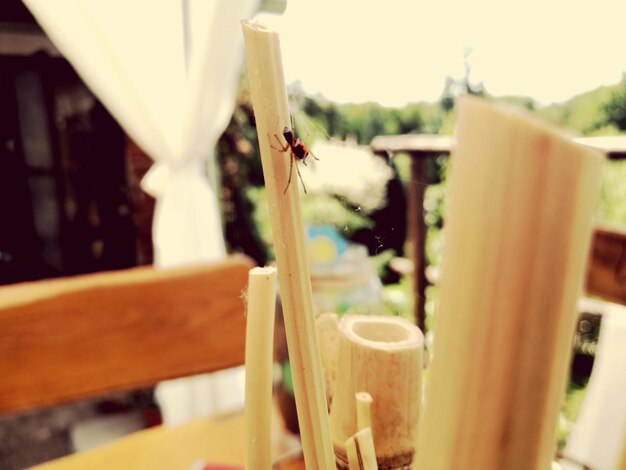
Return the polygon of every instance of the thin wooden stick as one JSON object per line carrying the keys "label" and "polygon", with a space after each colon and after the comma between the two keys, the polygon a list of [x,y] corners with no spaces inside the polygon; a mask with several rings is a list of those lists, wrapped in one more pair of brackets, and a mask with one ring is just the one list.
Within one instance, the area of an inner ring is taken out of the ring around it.
{"label": "thin wooden stick", "polygon": [[271,455],[271,429],[273,343],[276,295],[276,267],[255,267],[250,270],[247,297],[248,306],[247,313],[245,364],[246,370],[245,395],[246,451],[246,470],[271,470],[272,466]]}
{"label": "thin wooden stick", "polygon": [[450,179],[443,265],[435,327],[434,358],[429,371],[425,411],[419,425],[416,468],[433,470],[472,469],[543,470],[550,467],[555,448],[558,413],[564,392],[576,316],[576,304],[590,240],[593,213],[599,194],[603,159],[600,154],[569,141],[550,128],[518,112],[496,107],[476,98],[465,97],[460,104],[457,138]]}
{"label": "thin wooden stick", "polygon": [[328,424],[328,417],[319,349],[316,337],[313,301],[301,214],[298,187],[293,181],[287,186],[291,160],[288,155],[273,147],[272,141],[283,133],[283,129],[291,127],[278,34],[255,22],[243,21],[243,29],[251,93],[255,116],[273,235],[281,297],[284,313],[285,327],[304,457],[307,468],[324,470],[334,468],[334,458]]}
{"label": "thin wooden stick", "polygon": [[357,425],[358,431],[372,426],[371,421],[371,407],[373,400],[371,395],[367,392],[359,392],[355,393],[356,407]]}
{"label": "thin wooden stick", "polygon": [[378,470],[378,466],[376,457],[371,428],[366,427],[347,439],[345,443],[346,452],[348,460],[348,466],[349,470]]}

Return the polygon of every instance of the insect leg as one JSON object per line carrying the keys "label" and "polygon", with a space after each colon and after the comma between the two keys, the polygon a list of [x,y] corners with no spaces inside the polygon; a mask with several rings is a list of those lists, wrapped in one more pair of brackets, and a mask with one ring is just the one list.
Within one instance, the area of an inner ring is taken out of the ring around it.
{"label": "insect leg", "polygon": [[[290,184],[292,176],[292,174],[294,163],[296,163],[296,169],[297,167],[297,162],[295,162],[295,157],[292,152],[291,154],[290,152],[290,168],[288,180],[287,184],[283,193],[284,194],[286,194],[286,192]],[[299,175],[299,170],[298,173]]]}
{"label": "insect leg", "polygon": [[308,149],[308,154],[312,156],[314,159],[319,161],[319,158],[317,157],[312,153],[310,149]]}
{"label": "insect leg", "polygon": [[282,152],[286,152],[290,147],[289,143],[285,144],[284,148],[282,144],[280,141],[279,137],[275,134],[274,135],[279,145],[279,148],[275,147],[270,143],[271,148]]}
{"label": "insect leg", "polygon": [[[302,184],[304,192],[307,193],[306,187],[303,180],[296,160],[295,164],[298,176]],[[293,164],[293,159],[292,162]]]}

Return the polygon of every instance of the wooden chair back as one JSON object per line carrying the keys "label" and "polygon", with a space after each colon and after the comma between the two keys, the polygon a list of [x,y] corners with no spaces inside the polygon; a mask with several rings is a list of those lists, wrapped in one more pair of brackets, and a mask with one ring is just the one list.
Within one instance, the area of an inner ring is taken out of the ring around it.
{"label": "wooden chair back", "polygon": [[597,227],[594,232],[589,260],[588,259],[585,290],[587,294],[599,297],[605,300],[626,305],[626,232],[622,229],[603,227]]}
{"label": "wooden chair back", "polygon": [[245,321],[243,295],[252,262],[246,257],[232,257],[223,262],[181,269],[159,270],[147,267],[11,285],[0,287],[0,414],[39,406],[52,405],[109,392],[148,386],[162,380],[216,370],[244,363]]}

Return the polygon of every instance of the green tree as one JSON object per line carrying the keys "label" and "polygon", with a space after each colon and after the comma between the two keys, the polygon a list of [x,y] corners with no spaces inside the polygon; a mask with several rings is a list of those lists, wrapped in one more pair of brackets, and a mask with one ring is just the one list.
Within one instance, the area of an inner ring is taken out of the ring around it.
{"label": "green tree", "polygon": [[621,87],[611,95],[611,98],[601,107],[604,117],[602,124],[607,125],[611,124],[623,131],[626,131],[626,76],[622,81]]}

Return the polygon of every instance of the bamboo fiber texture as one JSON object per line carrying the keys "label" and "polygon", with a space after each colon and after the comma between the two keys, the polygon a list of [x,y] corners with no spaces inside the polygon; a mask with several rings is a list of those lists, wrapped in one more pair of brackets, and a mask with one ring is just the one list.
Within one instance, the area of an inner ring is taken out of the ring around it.
{"label": "bamboo fiber texture", "polygon": [[439,306],[435,321],[434,357],[429,373],[425,411],[420,424],[415,468],[431,470],[475,469],[546,470],[554,456],[558,413],[564,393],[576,316],[576,305],[589,246],[594,208],[599,194],[603,157],[595,151],[576,145],[553,130],[513,110],[499,108],[475,97],[466,97],[460,102],[456,148],[453,154],[449,189]]}
{"label": "bamboo fiber texture", "polygon": [[328,414],[319,349],[316,336],[314,311],[309,269],[306,254],[297,179],[293,179],[289,185],[290,155],[275,147],[285,128],[291,128],[287,96],[283,73],[279,36],[258,23],[245,21],[243,27],[249,78],[266,188],[282,305],[284,314],[285,328],[303,451],[307,468],[321,470],[334,468],[334,459],[328,423]]}

